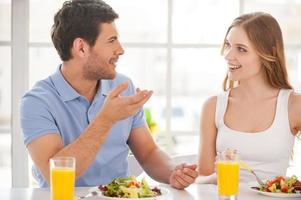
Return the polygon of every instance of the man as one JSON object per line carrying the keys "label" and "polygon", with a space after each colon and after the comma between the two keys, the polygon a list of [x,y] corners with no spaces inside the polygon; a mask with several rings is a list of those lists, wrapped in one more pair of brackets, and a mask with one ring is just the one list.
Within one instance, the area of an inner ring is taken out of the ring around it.
{"label": "man", "polygon": [[34,163],[33,171],[38,180],[41,187],[47,187],[49,183],[49,161],[50,157],[67,156],[72,156],[76,158],[76,186],[93,186],[110,182],[113,178],[129,176],[127,157],[130,149],[144,169],[151,177],[160,182],[169,183],[175,188],[182,189],[193,183],[197,175],[196,165],[187,165],[183,164],[174,168],[169,158],[158,149],[150,135],[144,119],[142,106],[152,96],[152,91],[135,89],[129,78],[115,72],[115,68],[119,57],[124,51],[119,41],[114,21],[118,16],[109,5],[100,0],[74,0],[65,2],[63,6],[55,15],[52,30],[52,40],[57,51],[63,62],[55,73],[44,80],[37,82],[33,89],[24,95],[21,102],[21,122],[26,145]]}

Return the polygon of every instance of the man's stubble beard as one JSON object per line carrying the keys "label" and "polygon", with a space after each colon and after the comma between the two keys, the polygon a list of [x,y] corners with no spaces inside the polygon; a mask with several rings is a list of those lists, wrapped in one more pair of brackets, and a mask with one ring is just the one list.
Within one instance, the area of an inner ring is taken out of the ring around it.
{"label": "man's stubble beard", "polygon": [[102,67],[98,62],[97,64],[95,60],[92,60],[92,63],[91,61],[87,63],[86,64],[84,67],[83,74],[84,78],[90,80],[110,79],[114,79],[116,76],[116,71],[112,69],[111,71],[109,68],[110,66],[106,67],[108,68]]}
{"label": "man's stubble beard", "polygon": [[100,66],[98,70],[91,71],[93,70],[85,70],[83,76],[84,74],[84,78],[89,80],[93,80],[108,79],[114,79],[116,77],[116,73],[114,70],[114,73],[109,73],[105,70],[102,70],[102,69]]}

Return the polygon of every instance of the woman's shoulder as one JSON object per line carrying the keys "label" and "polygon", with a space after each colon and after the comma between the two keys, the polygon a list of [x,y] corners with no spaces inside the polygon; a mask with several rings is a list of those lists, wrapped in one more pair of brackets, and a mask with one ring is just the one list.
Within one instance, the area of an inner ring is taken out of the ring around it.
{"label": "woman's shoulder", "polygon": [[203,109],[211,109],[215,108],[217,100],[217,95],[213,95],[215,96],[210,96],[210,97],[206,99],[203,105]]}
{"label": "woman's shoulder", "polygon": [[217,95],[213,96],[211,96],[205,100],[205,102],[203,104],[201,112],[201,115],[204,116],[209,119],[210,118],[214,119],[215,114],[216,110],[217,100]]}
{"label": "woman's shoulder", "polygon": [[298,122],[301,115],[301,94],[293,91],[294,92],[291,92],[289,99],[288,106],[289,112],[291,117],[293,117],[293,120],[296,118]]}
{"label": "woman's shoulder", "polygon": [[227,99],[229,95],[230,91],[231,90],[226,90],[228,91],[222,91],[215,95],[213,95],[207,98],[204,103],[203,106],[203,110],[204,108],[215,109],[218,99],[220,99],[220,100],[225,98]]}
{"label": "woman's shoulder", "polygon": [[293,103],[300,103],[301,99],[301,94],[294,91],[293,90],[290,94],[290,101]]}
{"label": "woman's shoulder", "polygon": [[289,104],[292,109],[294,110],[299,109],[301,110],[301,94],[293,91],[294,92],[291,92],[289,100]]}
{"label": "woman's shoulder", "polygon": [[216,96],[211,96],[204,101],[201,112],[201,123],[202,127],[204,124],[206,127],[210,126],[208,127],[214,126],[215,119],[216,107],[217,100],[217,96],[215,95]]}
{"label": "woman's shoulder", "polygon": [[289,115],[290,121],[293,126],[293,127],[296,131],[297,132],[301,130],[301,122],[300,118],[301,114],[301,94],[296,92],[291,92],[289,100],[289,107],[288,105]]}

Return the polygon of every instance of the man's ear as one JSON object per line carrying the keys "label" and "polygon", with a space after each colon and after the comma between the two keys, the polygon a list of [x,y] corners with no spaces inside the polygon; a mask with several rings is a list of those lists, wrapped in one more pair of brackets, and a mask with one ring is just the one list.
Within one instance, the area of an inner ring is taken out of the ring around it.
{"label": "man's ear", "polygon": [[86,41],[81,38],[76,38],[73,42],[72,50],[73,54],[75,57],[79,57],[84,58],[87,53],[89,45],[88,45]]}

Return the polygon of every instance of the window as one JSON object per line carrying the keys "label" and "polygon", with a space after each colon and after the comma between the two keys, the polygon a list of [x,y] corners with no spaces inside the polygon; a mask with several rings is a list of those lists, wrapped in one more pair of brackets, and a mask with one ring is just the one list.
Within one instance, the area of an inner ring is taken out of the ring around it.
{"label": "window", "polygon": [[11,40],[11,0],[0,0],[0,53],[1,57],[0,68],[0,176],[3,181],[0,181],[0,187],[10,187],[12,181],[11,178],[11,158],[10,154],[11,150],[11,129],[10,125],[11,121],[11,83],[11,46],[10,48]]}
{"label": "window", "polygon": [[11,0],[0,0],[0,40],[1,42],[6,41],[10,41],[11,39],[11,4]]}
{"label": "window", "polygon": [[167,21],[168,17],[167,12],[168,0],[154,0],[150,1],[144,0],[129,0],[125,1],[115,0],[107,1],[119,15],[119,19],[116,21],[120,34],[122,42],[131,43],[166,43],[167,39]]}
{"label": "window", "polygon": [[229,0],[225,1],[221,0],[201,0],[203,1],[195,0],[188,0],[184,1],[180,0],[172,0],[172,9],[173,13],[172,18],[172,39],[174,43],[187,44],[208,44],[212,45],[214,44],[219,46],[223,40],[224,35],[229,23],[239,14],[239,0]]}
{"label": "window", "polygon": [[11,135],[10,124],[11,120],[10,118],[11,112],[10,108],[11,102],[11,84],[10,86],[11,78],[11,61],[10,63],[11,55],[10,53],[12,49],[8,46],[0,46],[1,63],[0,66],[0,177],[6,181],[0,181],[0,187],[9,187],[11,183],[11,159],[10,155],[11,149]]}

